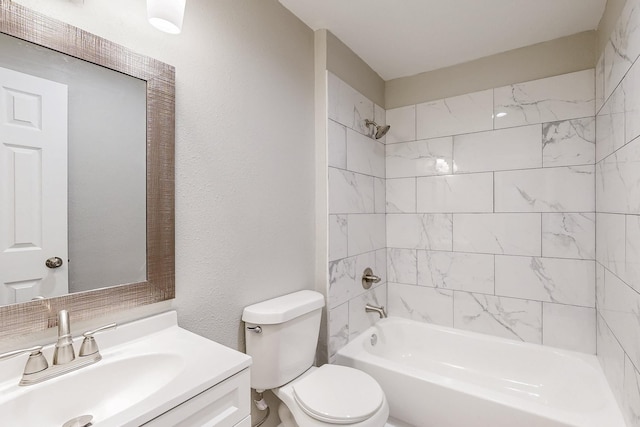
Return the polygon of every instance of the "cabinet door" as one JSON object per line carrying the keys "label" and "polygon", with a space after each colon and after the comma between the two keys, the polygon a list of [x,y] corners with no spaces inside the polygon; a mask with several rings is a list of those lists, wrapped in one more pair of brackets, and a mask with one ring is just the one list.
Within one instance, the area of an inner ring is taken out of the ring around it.
{"label": "cabinet door", "polygon": [[250,415],[250,385],[249,368],[241,372],[192,398],[145,424],[144,427],[164,427],[168,426],[185,427],[234,427]]}

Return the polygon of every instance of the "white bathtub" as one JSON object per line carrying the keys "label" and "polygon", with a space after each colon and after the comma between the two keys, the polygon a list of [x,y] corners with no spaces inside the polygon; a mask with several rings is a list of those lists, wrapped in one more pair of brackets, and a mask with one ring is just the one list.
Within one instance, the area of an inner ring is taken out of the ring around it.
{"label": "white bathtub", "polygon": [[[623,427],[625,424],[596,357],[537,345],[517,342],[500,338],[393,317],[378,322],[338,352],[335,363],[360,369],[372,375],[382,386],[389,402],[391,417],[416,426],[429,427]],[[377,342],[372,346],[372,335],[376,336]]]}

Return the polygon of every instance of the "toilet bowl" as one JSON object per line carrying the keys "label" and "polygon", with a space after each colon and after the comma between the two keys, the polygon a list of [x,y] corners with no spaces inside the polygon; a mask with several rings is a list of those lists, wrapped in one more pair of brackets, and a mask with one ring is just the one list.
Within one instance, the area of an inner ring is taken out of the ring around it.
{"label": "toilet bowl", "polygon": [[389,415],[388,403],[382,390],[376,381],[366,373],[347,367],[335,365],[324,365],[319,368],[313,367],[293,381],[277,389],[273,389],[274,393],[282,402],[279,412],[283,427],[321,427],[341,425],[347,425],[351,427],[383,427]]}
{"label": "toilet bowl", "polygon": [[334,365],[324,365],[318,368],[313,367],[319,334],[322,308],[324,304],[324,297],[317,292],[306,290],[286,295],[252,305],[244,309],[242,318],[245,324],[246,351],[253,359],[251,370],[251,387],[259,392],[271,389],[281,402],[278,410],[284,427],[315,427],[345,425],[352,427],[384,427],[389,414],[388,402],[379,384],[366,373],[349,367]]}

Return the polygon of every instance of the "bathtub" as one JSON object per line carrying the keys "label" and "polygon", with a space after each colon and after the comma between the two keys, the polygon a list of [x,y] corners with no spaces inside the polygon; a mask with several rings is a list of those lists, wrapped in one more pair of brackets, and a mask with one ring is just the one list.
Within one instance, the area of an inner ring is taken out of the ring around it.
{"label": "bathtub", "polygon": [[380,321],[353,340],[336,354],[335,363],[363,370],[375,378],[383,388],[390,405],[390,416],[405,423],[422,427],[623,427],[625,424],[596,357],[588,355],[525,343],[398,318],[391,317]]}

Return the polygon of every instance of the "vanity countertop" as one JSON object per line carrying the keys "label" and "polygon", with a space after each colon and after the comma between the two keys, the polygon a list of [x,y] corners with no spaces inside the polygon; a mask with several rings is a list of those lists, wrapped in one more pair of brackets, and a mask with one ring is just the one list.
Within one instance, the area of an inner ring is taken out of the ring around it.
{"label": "vanity countertop", "polygon": [[[248,368],[251,364],[251,358],[247,355],[192,333],[178,326],[176,312],[172,311],[129,323],[96,336],[103,359],[95,364],[36,385],[18,387],[27,355],[0,362],[0,425],[39,426],[61,426],[72,418],[84,415],[93,415],[93,426],[138,426],[160,415],[221,382]],[[53,345],[49,345],[43,352],[50,362]],[[79,339],[75,339],[76,354],[79,347]]]}

